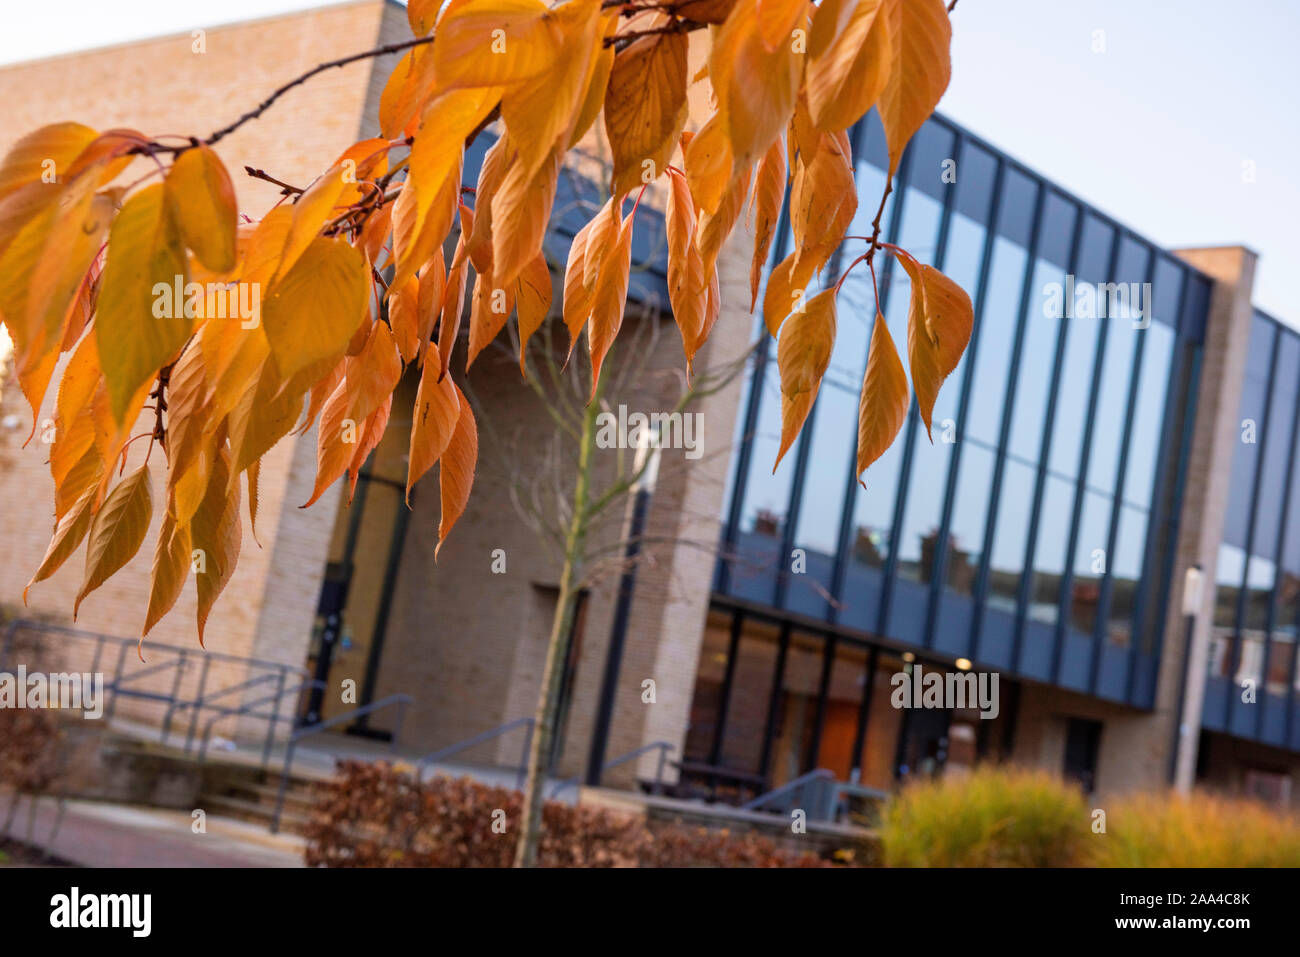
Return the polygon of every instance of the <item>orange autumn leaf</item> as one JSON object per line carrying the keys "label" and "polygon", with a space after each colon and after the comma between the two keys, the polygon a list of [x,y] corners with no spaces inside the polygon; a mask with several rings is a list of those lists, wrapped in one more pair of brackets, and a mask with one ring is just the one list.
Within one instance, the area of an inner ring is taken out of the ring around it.
{"label": "orange autumn leaf", "polygon": [[474,479],[478,454],[478,439],[476,422],[470,404],[460,389],[454,385],[459,411],[455,426],[441,459],[439,479],[440,485],[441,512],[438,533],[438,543],[435,549],[435,560],[453,527],[467,506]]}
{"label": "orange autumn leaf", "polygon": [[688,365],[692,363],[703,336],[708,295],[703,261],[695,241],[697,218],[689,188],[684,176],[673,171],[670,176],[666,226],[668,295],[674,318],[681,334]]}
{"label": "orange autumn leaf", "polygon": [[931,414],[941,385],[957,366],[970,338],[973,322],[973,308],[969,296],[959,285],[939,271],[904,253],[897,257],[908,273],[912,286],[909,306],[908,349],[912,378],[920,413],[929,435],[931,430]]}
{"label": "orange autumn leaf", "polygon": [[781,211],[788,177],[784,141],[782,137],[777,137],[759,164],[756,174],[751,207],[753,211],[755,240],[750,273],[751,295],[751,313],[756,305],[762,270],[766,264],[771,243]]}
{"label": "orange autumn leaf", "polygon": [[831,287],[808,300],[805,308],[792,314],[781,329],[777,353],[781,395],[781,440],[773,472],[800,431],[814,403],[824,374],[829,364],[836,331],[835,289]]}
{"label": "orange autumn leaf", "polygon": [[846,129],[862,117],[877,102],[889,78],[892,58],[892,38],[889,32],[890,17],[878,15],[889,0],[826,0],[817,7],[810,34],[805,86],[811,119],[820,130],[831,133]]}
{"label": "orange autumn leaf", "polygon": [[888,18],[887,26],[892,54],[888,80],[880,94],[878,107],[888,146],[890,176],[895,172],[906,144],[933,112],[949,83],[951,71],[950,53],[951,23],[943,0],[886,0],[882,15]]}
{"label": "orange autumn leaf", "polygon": [[82,600],[134,557],[144,540],[152,516],[152,499],[148,466],[141,466],[115,485],[90,522],[84,580],[74,602],[73,617],[75,621]]}
{"label": "orange autumn leaf", "polygon": [[440,459],[451,440],[459,414],[459,391],[450,376],[440,376],[437,363],[426,361],[423,367],[414,407],[408,459],[408,476],[406,486],[406,502],[409,507],[411,490],[421,477]]}
{"label": "orange autumn leaf", "polygon": [[191,540],[194,553],[193,572],[195,576],[197,595],[197,629],[199,641],[202,646],[205,625],[215,602],[228,583],[234,571],[241,545],[242,537],[239,513],[240,487],[236,473],[232,473],[231,454],[222,446],[214,460],[212,475],[202,501],[191,522]]}
{"label": "orange autumn leaf", "polygon": [[908,405],[909,391],[902,363],[883,316],[878,311],[873,326],[865,375],[860,397],[857,454],[857,472],[859,476],[890,447],[905,421]]}
{"label": "orange autumn leaf", "polygon": [[532,335],[540,328],[550,310],[552,295],[551,271],[544,254],[539,253],[520,273],[516,281],[514,298],[516,306],[519,330],[520,372],[526,377],[525,357],[527,344]]}
{"label": "orange autumn leaf", "polygon": [[[688,36],[683,33],[662,33],[637,38],[617,53],[610,73],[604,108],[605,128],[613,159],[612,192],[617,196],[656,179],[666,168],[687,119],[687,64]],[[628,30],[662,28],[669,20],[664,14],[634,17],[627,25]]]}

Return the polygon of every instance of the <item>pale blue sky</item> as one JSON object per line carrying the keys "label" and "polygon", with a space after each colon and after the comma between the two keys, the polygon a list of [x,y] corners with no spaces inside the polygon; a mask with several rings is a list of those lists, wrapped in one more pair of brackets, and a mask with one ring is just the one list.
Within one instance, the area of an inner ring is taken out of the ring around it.
{"label": "pale blue sky", "polygon": [[[954,79],[940,107],[951,118],[1164,246],[1245,244],[1260,254],[1255,303],[1292,325],[1300,326],[1300,286],[1293,275],[1300,262],[1300,188],[1290,168],[1300,157],[1300,125],[1295,100],[1300,88],[1300,58],[1292,47],[1300,31],[1300,3],[1295,0],[1179,0],[1090,0],[1072,3],[1037,0],[960,0],[954,14]],[[0,36],[0,64],[330,4],[303,0],[62,0],[54,17],[42,3],[6,4]],[[1245,164],[1253,164],[1254,182],[1244,181]],[[1093,52],[1100,36],[1105,52]]]}

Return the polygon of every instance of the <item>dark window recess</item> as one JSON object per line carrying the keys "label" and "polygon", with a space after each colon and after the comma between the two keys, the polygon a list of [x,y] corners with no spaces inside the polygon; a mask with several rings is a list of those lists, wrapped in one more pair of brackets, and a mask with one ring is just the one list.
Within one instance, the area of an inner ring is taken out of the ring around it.
{"label": "dark window recess", "polygon": [[[563,756],[575,677],[582,651],[581,647],[585,628],[588,592],[584,590],[579,593],[571,628],[569,645],[561,681],[555,724],[555,731],[551,744],[550,768],[555,768]],[[558,590],[555,594],[558,601]]]}
{"label": "dark window recess", "polygon": [[1078,781],[1086,793],[1092,793],[1096,787],[1096,770],[1102,726],[1100,721],[1076,718],[1070,718],[1068,722],[1065,755],[1064,773],[1066,778]]}

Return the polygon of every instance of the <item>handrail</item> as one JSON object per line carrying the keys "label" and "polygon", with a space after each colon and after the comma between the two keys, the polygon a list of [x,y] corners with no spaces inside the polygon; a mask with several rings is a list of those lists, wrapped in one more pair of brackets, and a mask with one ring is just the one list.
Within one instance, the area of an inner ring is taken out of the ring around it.
{"label": "handrail", "polygon": [[438,761],[504,734],[519,726],[526,725],[528,729],[524,740],[522,761],[517,771],[517,788],[522,789],[527,770],[529,752],[533,733],[534,719],[530,717],[519,718],[430,753],[418,759],[415,763],[417,782],[421,781],[425,765]]}
{"label": "handrail", "polygon": [[[668,753],[676,749],[674,745],[669,742],[660,740],[644,745],[602,764],[601,768],[602,772],[619,766],[650,750],[660,749],[660,755],[654,782],[654,789],[653,793],[658,794],[662,787],[663,774]],[[574,776],[559,783],[550,796],[553,801],[567,789],[576,785],[581,780],[580,776]]]}
{"label": "handrail", "polygon": [[268,703],[276,703],[286,694],[297,694],[307,687],[325,687],[325,682],[307,679],[290,689],[281,688],[275,693],[238,707],[210,708],[215,712],[203,726],[200,745],[197,752],[198,761],[200,765],[205,762],[210,743],[211,731],[216,722],[224,717],[246,714],[267,719],[269,723],[268,732],[263,752],[262,765],[264,769],[267,762],[276,721],[289,721],[296,720],[294,714],[280,715],[261,715],[253,714],[252,709]]}
{"label": "handrail", "polygon": [[297,743],[303,739],[349,720],[380,710],[391,705],[398,705],[397,723],[392,736],[390,750],[395,753],[406,707],[414,701],[408,694],[394,694],[327,719],[298,729],[289,735],[273,816],[270,827],[270,833],[278,833],[280,821],[287,792],[290,771]]}
{"label": "handrail", "polygon": [[769,792],[758,796],[738,806],[742,810],[758,810],[779,796],[786,796],[802,789],[805,785],[817,780],[825,780],[836,781],[835,776],[831,771],[824,769],[817,769],[806,773]]}
{"label": "handrail", "polygon": [[[221,697],[250,689],[264,683],[275,682],[282,690],[290,673],[308,681],[310,676],[303,667],[283,662],[152,642],[149,651],[161,653],[163,659],[138,670],[126,672],[128,653],[138,648],[138,639],[112,636],[53,623],[16,619],[6,626],[0,648],[0,667],[6,663],[18,632],[24,630],[37,634],[56,634],[72,639],[92,642],[95,646],[90,671],[98,672],[106,648],[118,647],[112,678],[103,684],[112,694],[105,711],[105,718],[112,721],[120,695],[166,704],[161,726],[161,741],[166,744],[175,714],[189,711],[191,716],[183,750],[189,754],[201,714],[204,710],[215,710],[219,713],[250,713],[247,709],[231,712],[214,707],[211,702]],[[205,694],[209,672],[214,662],[234,663],[263,672],[240,682]],[[169,691],[138,690],[127,686],[138,680],[174,669],[175,675]],[[200,663],[198,685],[192,697],[182,694],[182,680],[191,665]],[[264,757],[269,754],[270,742],[279,719],[279,701],[272,716],[256,715],[269,722]]]}

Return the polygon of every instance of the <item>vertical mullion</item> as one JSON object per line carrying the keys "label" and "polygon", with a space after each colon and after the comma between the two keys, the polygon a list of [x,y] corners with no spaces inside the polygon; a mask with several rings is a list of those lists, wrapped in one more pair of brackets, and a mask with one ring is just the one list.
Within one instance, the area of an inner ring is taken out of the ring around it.
{"label": "vertical mullion", "polygon": [[[1096,408],[1099,400],[1108,340],[1107,317],[1099,320],[1094,353],[1092,375],[1075,485],[1075,497],[1063,568],[1058,587],[1058,614],[1054,639],[1052,669],[1053,681],[1059,684],[1061,680],[1060,672],[1069,616],[1072,607],[1073,565],[1078,543],[1082,515],[1086,498],[1087,477],[1095,431]],[[1112,227],[1112,239],[1107,271],[1110,282],[1117,272],[1121,240],[1119,229]],[[1094,644],[1090,660],[1090,672],[1094,672],[1101,650]],[[1109,567],[1109,550],[1105,564]],[[1087,215],[1081,210],[1081,218]]]}
{"label": "vertical mullion", "polygon": [[734,677],[743,622],[742,612],[733,609],[727,660],[718,708],[718,716],[715,724],[714,739],[710,749],[709,764],[717,767],[720,761]]}
{"label": "vertical mullion", "polygon": [[878,663],[879,646],[872,644],[865,668],[863,693],[860,702],[851,767],[858,770],[858,780],[861,781],[862,761],[862,753],[864,749],[869,726],[869,719],[874,689],[875,675]]}
{"label": "vertical mullion", "polygon": [[[1009,362],[1002,414],[982,550],[973,593],[972,633],[969,645],[975,658],[979,657],[982,634],[982,617],[987,596],[992,544],[996,532],[1002,482],[1004,475],[1017,388],[1019,366],[1022,356],[1024,335],[1031,296],[1048,189],[1040,179],[1034,179],[1037,192],[1019,304],[1015,337]],[[1010,663],[1012,671],[1016,670],[1017,663],[1014,656]]]}
{"label": "vertical mullion", "polygon": [[[1106,564],[1102,579],[1097,606],[1097,619],[1094,623],[1093,640],[1096,649],[1089,675],[1089,691],[1095,694],[1100,670],[1100,661],[1109,633],[1108,625],[1110,604],[1113,588],[1113,557],[1116,551],[1123,506],[1123,496],[1136,409],[1147,336],[1139,336],[1134,352],[1124,424],[1124,433],[1117,464],[1106,547]],[[1148,258],[1147,275],[1148,288],[1153,289],[1156,255],[1152,250]],[[1132,654],[1137,645],[1138,635],[1136,626],[1131,629],[1128,667],[1131,671],[1135,664]],[[1150,540],[1154,531],[1151,510],[1148,506],[1146,540]],[[1185,279],[1179,292],[1178,311],[1182,309],[1187,284]],[[1144,560],[1139,571],[1139,581],[1146,564]],[[1168,405],[1168,386],[1165,393]],[[1138,581],[1134,587],[1143,587]],[[1135,594],[1135,609],[1138,604]]]}
{"label": "vertical mullion", "polygon": [[774,667],[772,684],[770,690],[759,772],[761,777],[766,781],[770,773],[771,750],[776,728],[778,706],[783,686],[790,639],[791,628],[788,621],[783,621],[780,626],[777,659]]}
{"label": "vertical mullion", "polygon": [[[992,260],[999,219],[1005,161],[999,156],[996,163],[988,222],[986,226],[974,306],[972,337],[968,348],[959,401],[957,420],[957,441],[954,446],[946,479],[934,568],[928,601],[925,633],[928,644],[932,643],[931,635],[937,624],[938,607],[946,580],[946,570],[951,524],[957,492],[957,483],[971,396],[975,375]],[[970,650],[969,632],[964,650]]]}
{"label": "vertical mullion", "polygon": [[813,770],[818,758],[824,726],[834,659],[838,644],[837,636],[831,635],[822,642],[823,656],[813,730],[804,762],[803,773]]}
{"label": "vertical mullion", "polygon": [[[1057,398],[1070,326],[1069,315],[1063,315],[1058,326],[1058,335],[1048,391],[1048,403],[1044,415],[1030,519],[1017,597],[1017,605],[1013,629],[1011,662],[1013,670],[1018,668],[1026,624],[1028,601],[1033,580],[1040,512],[1047,482],[1048,462],[1053,439]],[[1067,274],[1073,274],[1077,268],[1085,211],[1081,206],[1071,200],[1076,212],[1075,223],[1067,260]],[[1053,656],[1059,655],[1060,641],[1054,641]]]}
{"label": "vertical mullion", "polygon": [[[1268,377],[1266,385],[1264,411],[1258,434],[1259,441],[1256,453],[1251,493],[1242,581],[1238,592],[1234,617],[1233,638],[1230,670],[1234,685],[1241,662],[1243,637],[1242,628],[1245,615],[1246,597],[1255,542],[1255,533],[1261,481],[1268,450],[1269,427],[1272,414],[1279,351],[1276,340],[1281,330],[1275,330]],[[1231,717],[1236,708],[1237,697],[1233,697],[1228,719],[1231,728]]]}

